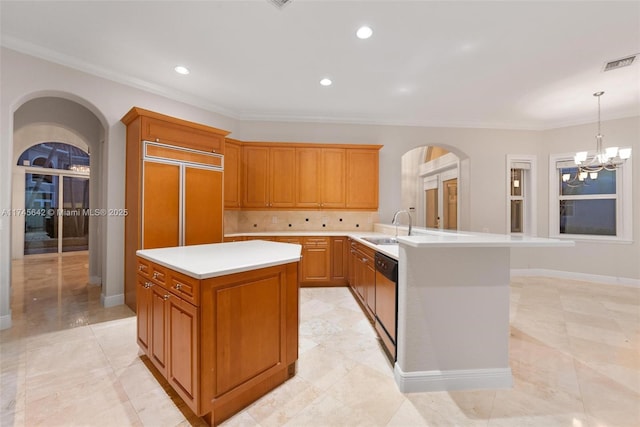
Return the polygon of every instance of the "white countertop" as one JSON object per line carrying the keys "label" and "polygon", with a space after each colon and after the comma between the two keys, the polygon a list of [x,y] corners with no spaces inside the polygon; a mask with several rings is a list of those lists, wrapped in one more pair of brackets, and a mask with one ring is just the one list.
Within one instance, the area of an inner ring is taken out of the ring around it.
{"label": "white countertop", "polygon": [[575,242],[566,240],[532,237],[527,236],[495,234],[485,233],[427,230],[421,230],[413,236],[398,236],[398,241],[402,244],[416,248],[443,247],[570,247],[575,246]]}
{"label": "white countertop", "polygon": [[138,250],[137,255],[143,258],[197,279],[204,279],[242,272],[299,261],[301,253],[301,246],[296,244],[254,240],[247,241],[200,245]]}
{"label": "white countertop", "polygon": [[[451,248],[456,247],[570,247],[575,246],[574,241],[523,236],[460,231],[454,231],[419,228],[415,229],[412,236],[400,235],[396,237],[400,244],[415,248],[447,247]],[[376,245],[362,239],[366,237],[395,237],[395,233],[367,232],[360,232],[355,230],[347,231],[287,231],[253,232],[229,234],[225,236],[251,236],[255,237],[266,236],[329,236],[347,236],[375,250],[399,260],[399,244],[390,244]],[[385,231],[390,230],[395,227],[383,225]],[[407,232],[406,227],[400,227],[403,233]]]}

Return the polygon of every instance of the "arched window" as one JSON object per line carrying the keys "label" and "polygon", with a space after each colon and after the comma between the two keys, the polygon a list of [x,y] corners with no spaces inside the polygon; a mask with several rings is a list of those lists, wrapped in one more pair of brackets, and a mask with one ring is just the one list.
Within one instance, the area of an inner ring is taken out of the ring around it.
{"label": "arched window", "polygon": [[89,172],[90,158],[89,153],[75,146],[69,144],[54,142],[46,142],[35,145],[24,151],[17,161],[17,166],[27,166]]}

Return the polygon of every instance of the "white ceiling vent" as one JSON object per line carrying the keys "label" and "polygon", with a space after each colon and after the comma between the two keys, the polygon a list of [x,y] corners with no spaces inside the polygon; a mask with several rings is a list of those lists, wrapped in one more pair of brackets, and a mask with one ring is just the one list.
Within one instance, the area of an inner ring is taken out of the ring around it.
{"label": "white ceiling vent", "polygon": [[282,8],[291,2],[293,0],[269,0],[270,2],[280,9]]}
{"label": "white ceiling vent", "polygon": [[632,65],[633,64],[635,60],[637,55],[634,55],[612,61],[608,62],[605,66],[603,71],[608,71]]}

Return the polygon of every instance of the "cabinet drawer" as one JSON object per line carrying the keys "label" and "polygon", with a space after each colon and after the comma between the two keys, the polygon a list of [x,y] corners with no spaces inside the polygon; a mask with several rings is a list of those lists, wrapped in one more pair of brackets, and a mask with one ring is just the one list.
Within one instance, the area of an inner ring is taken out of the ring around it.
{"label": "cabinet drawer", "polygon": [[151,279],[157,283],[166,287],[167,277],[167,269],[163,267],[153,263],[151,263]]}
{"label": "cabinet drawer", "polygon": [[297,244],[302,244],[302,239],[298,237],[277,237],[276,240],[278,242],[288,243]]}
{"label": "cabinet drawer", "polygon": [[173,271],[172,270],[168,284],[168,289],[174,294],[196,306],[199,306],[199,280],[193,278]]}
{"label": "cabinet drawer", "polygon": [[149,261],[139,258],[137,258],[137,267],[136,269],[138,273],[139,274],[144,277],[147,278],[151,277],[151,264]]}
{"label": "cabinet drawer", "polygon": [[329,244],[329,240],[331,240],[327,237],[305,237],[303,240],[303,244],[306,246],[328,246]]}

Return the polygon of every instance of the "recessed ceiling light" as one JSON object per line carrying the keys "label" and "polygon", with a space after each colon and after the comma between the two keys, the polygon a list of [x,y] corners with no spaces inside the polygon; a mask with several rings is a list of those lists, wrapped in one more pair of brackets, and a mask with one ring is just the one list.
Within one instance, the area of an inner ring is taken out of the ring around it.
{"label": "recessed ceiling light", "polygon": [[329,86],[333,83],[332,82],[329,78],[322,78],[324,79],[320,80],[320,84],[323,86]]}
{"label": "recessed ceiling light", "polygon": [[370,27],[366,26],[362,26],[357,30],[356,34],[358,38],[363,39],[367,39],[371,37],[373,33],[372,29]]}
{"label": "recessed ceiling light", "polygon": [[176,72],[183,75],[187,75],[190,73],[189,69],[183,66],[177,66],[174,68],[175,72]]}

